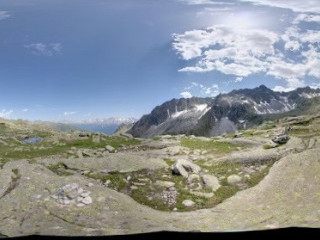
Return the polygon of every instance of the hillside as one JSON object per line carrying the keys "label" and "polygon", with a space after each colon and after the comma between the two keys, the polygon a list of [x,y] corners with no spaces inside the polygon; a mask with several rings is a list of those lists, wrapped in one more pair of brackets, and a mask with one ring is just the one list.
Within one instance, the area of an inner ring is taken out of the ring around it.
{"label": "hillside", "polygon": [[195,97],[188,99],[174,99],[156,107],[150,114],[144,116],[138,121],[133,126],[129,133],[136,137],[141,137],[148,138],[164,134],[184,134],[209,137],[216,136],[249,128],[261,123],[265,120],[279,116],[299,114],[306,112],[312,103],[312,99],[320,96],[320,89],[302,88],[289,92],[275,92],[262,85],[253,89],[247,89],[235,90],[227,94],[221,94],[214,98],[199,98]]}

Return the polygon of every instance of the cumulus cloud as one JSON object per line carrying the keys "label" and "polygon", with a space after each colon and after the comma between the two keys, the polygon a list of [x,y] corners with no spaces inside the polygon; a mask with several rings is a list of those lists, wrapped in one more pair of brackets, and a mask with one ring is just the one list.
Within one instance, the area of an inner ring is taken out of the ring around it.
{"label": "cumulus cloud", "polygon": [[217,25],[203,30],[198,30],[188,31],[182,34],[173,34],[173,47],[181,57],[183,60],[189,60],[201,57],[196,65],[191,67],[185,67],[179,71],[206,72],[215,70],[227,74],[231,74],[242,77],[255,73],[266,70],[267,66],[265,62],[262,58],[264,58],[275,53],[274,44],[279,38],[275,33],[265,30],[243,30],[239,31],[233,28],[221,25]]}
{"label": "cumulus cloud", "polygon": [[216,71],[228,75],[233,75],[237,78],[234,80],[239,83],[243,78],[256,73],[262,73],[283,80],[287,82],[286,90],[291,90],[295,88],[305,86],[305,77],[312,77],[320,79],[320,30],[300,29],[297,25],[293,25],[285,29],[283,33],[278,33],[260,29],[241,29],[241,31],[228,26],[217,25],[206,29],[197,29],[179,34],[173,34],[173,48],[182,60],[188,61],[192,60],[194,64],[178,70],[181,72],[205,72]]}
{"label": "cumulus cloud", "polygon": [[48,57],[59,54],[62,52],[62,47],[61,43],[51,43],[47,44],[41,43],[31,43],[33,44],[25,45],[25,48],[29,49],[34,55],[43,56],[48,56]]}
{"label": "cumulus cloud", "polygon": [[250,2],[256,5],[262,5],[266,6],[282,8],[289,9],[295,12],[309,12],[320,13],[320,5],[318,0],[268,0],[239,0],[237,1],[244,2]]}
{"label": "cumulus cloud", "polygon": [[13,110],[9,110],[3,109],[0,111],[0,117],[4,118],[8,118],[13,112]]}
{"label": "cumulus cloud", "polygon": [[0,20],[3,20],[8,18],[12,16],[6,11],[0,11]]}
{"label": "cumulus cloud", "polygon": [[292,23],[295,24],[299,24],[301,22],[311,22],[320,23],[320,15],[316,15],[304,14],[299,14],[294,20]]}
{"label": "cumulus cloud", "polygon": [[64,112],[64,116],[70,116],[76,114],[78,112]]}
{"label": "cumulus cloud", "polygon": [[180,93],[181,97],[186,98],[191,98],[192,96],[193,95],[189,92],[187,91],[183,92]]}
{"label": "cumulus cloud", "polygon": [[28,108],[24,108],[23,110],[22,108],[22,112],[28,112],[30,110]]}

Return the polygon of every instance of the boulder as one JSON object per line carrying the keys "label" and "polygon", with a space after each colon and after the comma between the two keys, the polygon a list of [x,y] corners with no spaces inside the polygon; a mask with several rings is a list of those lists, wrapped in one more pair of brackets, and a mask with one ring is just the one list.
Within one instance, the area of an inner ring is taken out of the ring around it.
{"label": "boulder", "polygon": [[271,140],[275,143],[280,144],[284,144],[288,142],[290,138],[289,135],[285,134],[281,134],[281,135],[276,136]]}
{"label": "boulder", "polygon": [[234,185],[240,182],[241,181],[241,177],[237,175],[233,174],[235,175],[231,175],[227,178],[227,182],[231,185]]}
{"label": "boulder", "polygon": [[220,184],[218,178],[213,175],[210,175],[206,174],[201,176],[202,178],[202,180],[206,189],[211,189],[209,190],[215,191],[220,188],[221,185]]}
{"label": "boulder", "polygon": [[155,183],[155,185],[162,187],[169,188],[174,186],[176,184],[173,182],[167,181],[163,181],[157,180]]}
{"label": "boulder", "polygon": [[189,207],[193,206],[195,203],[193,201],[189,200],[184,200],[182,203],[184,206]]}
{"label": "boulder", "polygon": [[109,145],[108,145],[104,148],[110,153],[115,153],[116,151],[117,150],[113,147]]}
{"label": "boulder", "polygon": [[178,159],[175,164],[171,167],[171,170],[176,174],[182,175],[184,178],[188,178],[189,172],[198,174],[201,170],[201,168],[197,165],[188,161],[183,159]]}

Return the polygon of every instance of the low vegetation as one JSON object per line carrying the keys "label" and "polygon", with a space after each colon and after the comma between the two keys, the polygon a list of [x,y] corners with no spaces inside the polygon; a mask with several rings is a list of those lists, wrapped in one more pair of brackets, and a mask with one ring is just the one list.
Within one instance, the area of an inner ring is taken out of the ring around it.
{"label": "low vegetation", "polygon": [[237,147],[243,147],[243,146],[238,145],[226,142],[225,142],[214,140],[205,141],[203,140],[191,138],[182,138],[181,141],[181,146],[189,148],[193,150],[197,149],[209,151],[207,152],[212,153],[219,153],[226,154],[231,152],[237,150]]}

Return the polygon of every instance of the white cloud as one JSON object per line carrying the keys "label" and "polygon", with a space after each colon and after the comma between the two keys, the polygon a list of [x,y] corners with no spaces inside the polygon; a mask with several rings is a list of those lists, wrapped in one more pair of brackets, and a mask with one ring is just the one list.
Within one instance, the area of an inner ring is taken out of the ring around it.
{"label": "white cloud", "polygon": [[64,116],[70,116],[76,114],[78,112],[64,112]]}
{"label": "white cloud", "polygon": [[62,47],[61,43],[52,43],[48,44],[40,43],[31,43],[33,44],[25,45],[25,48],[29,49],[33,54],[40,56],[49,56],[49,57],[54,55],[59,54],[62,52]]}
{"label": "white cloud", "polygon": [[275,86],[273,89],[273,91],[280,92],[288,92],[294,90],[295,88],[286,87],[280,86]]}
{"label": "white cloud", "polygon": [[0,111],[0,117],[4,118],[8,118],[13,112],[13,110],[9,110],[3,109]]}
{"label": "white cloud", "polygon": [[203,30],[198,30],[188,31],[182,34],[174,34],[173,37],[174,38],[173,47],[181,57],[182,59],[187,60],[195,59],[201,57],[195,66],[188,67],[178,70],[184,72],[206,72],[215,70],[227,74],[231,74],[244,77],[257,72],[266,71],[267,65],[261,58],[275,54],[274,44],[279,38],[275,33],[265,30],[258,30],[254,29],[248,30],[241,29],[240,32],[236,29],[221,25],[217,25]]}
{"label": "white cloud", "polygon": [[239,0],[237,1],[244,2],[250,2],[256,5],[262,5],[266,6],[282,8],[289,9],[295,12],[309,12],[320,13],[320,7],[319,0]]}
{"label": "white cloud", "polygon": [[23,109],[22,108],[22,112],[28,112],[30,110],[27,108]]}
{"label": "white cloud", "polygon": [[[244,77],[258,73],[262,73],[283,80],[287,82],[286,90],[292,89],[305,86],[305,77],[312,77],[317,78],[320,83],[320,31],[307,29],[301,30],[297,25],[293,25],[285,29],[284,33],[277,33],[266,30],[246,29],[240,30],[221,25],[217,25],[203,30],[197,30],[197,29],[180,34],[173,34],[173,48],[183,60],[195,62],[192,66],[187,66],[178,70],[181,72],[204,72],[217,71],[227,75],[234,75],[236,78],[236,82],[242,81]],[[280,47],[283,43],[284,50]],[[288,51],[292,52],[290,55]]]}
{"label": "white cloud", "polygon": [[220,93],[219,88],[220,87],[216,84],[212,84],[211,86],[204,86],[203,84],[195,83],[197,82],[192,82],[189,86],[184,89],[188,91],[188,92],[184,92],[192,95],[189,91],[192,90],[197,93],[196,95],[210,96],[211,97],[218,95]]}
{"label": "white cloud", "polygon": [[232,11],[233,9],[229,7],[217,7],[213,8],[211,7],[207,7],[202,10],[198,12],[197,11],[197,15],[198,17],[205,14],[207,15],[205,16],[209,15],[216,16],[218,14],[226,14],[228,12]]}
{"label": "white cloud", "polygon": [[6,11],[0,11],[0,20],[3,20],[8,18],[12,16]]}
{"label": "white cloud", "polygon": [[191,98],[192,96],[192,94],[190,92],[186,91],[185,92],[181,92],[180,95],[184,98]]}
{"label": "white cloud", "polygon": [[241,82],[243,79],[243,77],[237,77],[235,80],[235,82]]}
{"label": "white cloud", "polygon": [[299,14],[294,20],[292,23],[295,24],[299,24],[301,22],[311,22],[320,23],[320,15],[313,15],[303,14]]}

